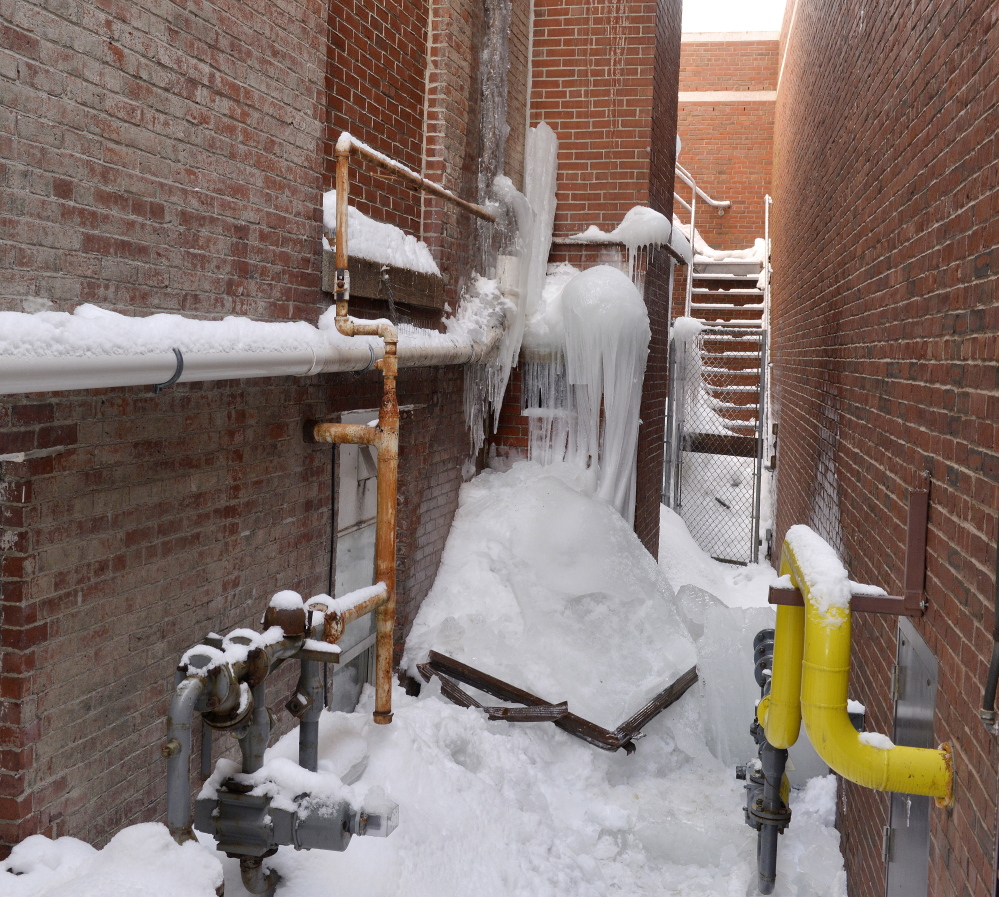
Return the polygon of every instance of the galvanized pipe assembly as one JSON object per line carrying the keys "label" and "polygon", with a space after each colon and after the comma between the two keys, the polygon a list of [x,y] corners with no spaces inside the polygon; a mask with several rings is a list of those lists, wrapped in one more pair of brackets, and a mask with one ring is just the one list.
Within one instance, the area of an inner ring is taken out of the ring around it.
{"label": "galvanized pipe assembly", "polygon": [[[193,828],[213,834],[224,853],[239,858],[243,885],[253,894],[272,894],[278,881],[277,872],[263,868],[263,860],[282,846],[344,850],[353,834],[387,835],[395,828],[395,805],[373,811],[348,805],[344,799],[331,804],[317,804],[309,794],[287,793],[295,808],[272,803],[273,787],[279,787],[280,777],[268,770],[264,760],[273,720],[266,703],[266,677],[288,659],[297,659],[301,666],[295,691],[285,707],[299,719],[299,764],[313,773],[318,769],[318,726],[324,703],[322,664],[339,660],[339,650],[334,643],[342,635],[344,614],[353,618],[383,608],[389,592],[384,587],[360,590],[339,600],[343,612],[329,596],[319,596],[305,604],[296,593],[280,592],[272,598],[263,619],[265,631],[237,630],[222,638],[214,635],[185,654],[179,666],[163,754],[168,760],[168,827],[178,844],[194,838]],[[210,727],[230,732],[238,739],[241,753],[240,772],[216,784],[215,796],[200,796],[192,814],[189,777],[192,722],[196,711]],[[260,780],[269,784],[261,793],[256,787]]]}
{"label": "galvanized pipe assembly", "polygon": [[168,793],[167,824],[171,834],[177,843],[194,840],[190,795],[189,766],[191,751],[191,731],[193,714],[204,690],[204,680],[195,676],[181,680],[177,685],[169,711],[167,740],[161,752],[167,760],[167,789]]}

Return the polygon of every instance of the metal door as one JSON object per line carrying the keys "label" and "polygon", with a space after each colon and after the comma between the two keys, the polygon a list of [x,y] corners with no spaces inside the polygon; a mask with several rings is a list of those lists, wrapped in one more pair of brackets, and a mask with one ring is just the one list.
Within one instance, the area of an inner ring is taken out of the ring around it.
{"label": "metal door", "polygon": [[[937,661],[908,618],[899,620],[898,643],[898,659],[895,671],[895,712],[893,741],[898,745],[926,748],[934,748],[933,724],[937,683]],[[928,890],[929,828],[931,801],[929,797],[893,793],[891,797],[889,823],[885,836],[885,853],[887,861],[886,884],[886,897],[925,897]]]}

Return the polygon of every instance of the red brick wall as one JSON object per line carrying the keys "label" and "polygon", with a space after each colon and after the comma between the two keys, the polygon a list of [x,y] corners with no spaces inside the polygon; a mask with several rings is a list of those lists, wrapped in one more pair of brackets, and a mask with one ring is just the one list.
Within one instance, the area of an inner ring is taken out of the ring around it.
{"label": "red brick wall", "polygon": [[[555,237],[579,232],[592,224],[613,230],[633,205],[649,205],[669,216],[672,212],[672,175],[675,155],[676,99],[679,64],[680,4],[671,0],[628,4],[567,4],[544,0],[536,3],[531,111],[532,125],[546,120],[560,140]],[[657,553],[665,405],[666,331],[668,324],[668,260],[659,252],[646,278],[646,296],[653,332],[642,407],[635,529],[651,552]],[[494,442],[499,452],[526,452],[528,424],[520,414],[520,377],[515,370]],[[621,265],[625,259],[620,249],[555,246],[549,260],[566,260],[583,268],[609,260]]]}
{"label": "red brick wall", "polygon": [[[415,168],[422,162],[426,9],[382,4],[369,16],[357,6],[312,1],[182,4],[104,0],[52,13],[36,2],[0,6],[0,231],[0,308],[20,310],[26,298],[67,311],[83,300],[131,313],[170,311],[214,317],[230,312],[271,320],[315,320],[331,299],[319,290],[319,195],[329,177],[329,135],[344,126]],[[159,749],[176,659],[209,631],[255,625],[271,592],[288,586],[310,594],[328,589],[331,450],[306,446],[299,435],[303,419],[378,405],[379,380],[370,375],[180,385],[157,395],[144,388],[4,398],[0,405],[0,453],[41,452],[21,463],[0,462],[0,699],[0,849],[35,831],[103,842],[122,825],[161,816],[165,784]],[[462,370],[403,371],[399,400],[416,408],[404,416],[400,462],[399,635],[404,635],[433,578],[454,510],[469,443],[462,412]],[[433,97],[437,174],[465,194],[478,148],[477,74],[480,3],[454,0],[454,20],[473,24],[437,71],[448,85],[461,83],[463,98]],[[419,198],[381,186],[373,193],[360,179],[358,197],[369,211],[418,229]],[[518,50],[511,83],[521,84],[518,115],[524,120],[525,16],[518,0]],[[455,285],[468,273],[451,231],[438,241]],[[349,61],[327,47],[327,37],[350,33],[357,49]],[[278,710],[292,685],[278,680],[270,694]]]}
{"label": "red brick wall", "polygon": [[17,308],[22,297],[42,297],[63,308],[90,301],[113,309],[148,308],[194,314],[246,314],[261,318],[314,318],[319,260],[315,251],[321,170],[316,164],[324,112],[319,80],[324,57],[325,7],[315,0],[276,5],[259,0],[243,3],[221,0],[194,10],[181,3],[141,4],[110,0],[70,6],[61,15],[34,1],[5,6],[0,14],[3,25],[0,124],[0,229],[5,239],[0,261],[0,300],[3,308]]}
{"label": "red brick wall", "polygon": [[[906,496],[931,474],[926,591],[928,612],[916,625],[940,663],[934,739],[953,744],[957,774],[956,804],[951,811],[931,810],[930,896],[993,894],[998,750],[976,716],[991,647],[992,601],[999,498],[997,358],[999,324],[994,105],[996,24],[987,2],[913,5],[893,0],[873,7],[856,1],[832,8],[798,4],[777,105],[774,229],[773,331],[774,389],[779,423],[777,537],[793,523],[809,523],[839,548],[853,578],[876,583],[897,594],[902,587]],[[882,894],[881,829],[887,814],[886,796],[848,786],[839,807],[852,897]],[[869,707],[871,728],[891,734],[890,666],[897,646],[893,621],[869,616],[856,621],[852,693]]]}
{"label": "red brick wall", "polygon": [[[697,228],[709,245],[722,249],[745,248],[764,235],[763,197],[771,188],[774,116],[774,100],[729,99],[707,102],[688,99],[690,92],[775,91],[778,73],[778,39],[709,41],[684,39],[681,50],[679,129],[682,145],[680,163],[692,174],[699,186],[715,199],[731,201],[732,205],[722,216],[702,202],[697,207]],[[690,189],[677,179],[676,190],[685,201],[690,202]],[[689,222],[689,212],[679,207],[677,211],[684,224]]]}
{"label": "red brick wall", "polygon": [[[653,556],[658,557],[659,525],[668,381],[667,361],[670,314],[669,288],[672,268],[665,251],[653,252],[646,274],[645,298],[649,311],[652,334],[640,415],[642,421],[638,453],[637,500],[635,523],[636,532]],[[673,210],[673,174],[676,162],[675,141],[678,114],[676,103],[680,41],[681,4],[664,0],[657,6],[653,103],[652,107],[649,198],[649,206],[670,218]]]}
{"label": "red brick wall", "polygon": [[531,115],[532,126],[544,120],[553,128],[559,140],[559,175],[555,235],[566,236],[583,230],[592,224],[612,230],[632,206],[649,202],[649,159],[657,5],[655,1],[586,3],[557,0],[536,0]]}
{"label": "red brick wall", "polygon": [[[425,79],[427,52],[427,21],[429,0],[416,0],[402,4],[388,0],[343,0],[329,4],[329,47],[325,81],[328,94],[328,123],[324,153],[324,190],[335,187],[335,162],[332,149],[340,133],[345,130],[378,150],[387,154],[420,173],[423,159]],[[369,165],[352,165],[351,201],[362,211],[412,232],[419,232],[421,219],[420,195],[403,184],[373,174]]]}

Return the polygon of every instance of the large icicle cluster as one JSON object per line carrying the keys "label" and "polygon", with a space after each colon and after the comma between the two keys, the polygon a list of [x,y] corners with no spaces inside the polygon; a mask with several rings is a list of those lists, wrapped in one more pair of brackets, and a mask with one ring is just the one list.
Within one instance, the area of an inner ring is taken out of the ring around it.
{"label": "large icicle cluster", "polygon": [[511,369],[517,364],[527,321],[533,309],[540,306],[553,230],[558,142],[550,127],[543,123],[529,131],[526,149],[525,193],[520,193],[506,176],[495,177],[492,190],[493,204],[505,232],[505,245],[497,259],[497,279],[510,303],[505,334],[494,357],[487,364],[467,366],[465,373],[465,413],[475,453],[481,448],[486,424],[491,410],[493,427],[497,427]]}
{"label": "large icicle cluster", "polygon": [[[651,334],[647,310],[639,292],[629,277],[617,269],[603,264],[573,275],[559,291],[553,290],[547,306],[537,318],[542,335],[534,344],[538,348],[547,343],[547,352],[526,365],[524,381],[525,403],[531,426],[530,457],[543,463],[566,459],[588,472],[593,490],[630,522],[634,519],[635,475],[641,393]],[[563,279],[571,272],[562,267],[555,275]]]}

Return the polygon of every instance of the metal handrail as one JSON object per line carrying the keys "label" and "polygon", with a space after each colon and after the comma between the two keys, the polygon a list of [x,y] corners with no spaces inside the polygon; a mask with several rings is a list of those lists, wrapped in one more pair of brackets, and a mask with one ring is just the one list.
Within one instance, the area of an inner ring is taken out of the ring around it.
{"label": "metal handrail", "polygon": [[696,185],[694,178],[684,167],[677,163],[676,166],[676,172],[682,181],[689,186],[704,200],[710,205],[719,209],[719,215],[723,215],[725,210],[731,207],[731,201],[720,201],[714,199]]}
{"label": "metal handrail", "polygon": [[696,228],[696,218],[697,198],[699,197],[717,210],[719,215],[724,215],[726,209],[731,208],[731,201],[716,200],[710,196],[698,186],[690,172],[677,162],[675,168],[677,177],[685,184],[691,188],[691,199],[689,204],[674,190],[674,199],[690,213],[690,225],[689,240],[691,247],[691,262],[687,268],[687,278],[684,311],[685,316],[691,315],[693,267],[693,256],[697,253],[694,247]]}

